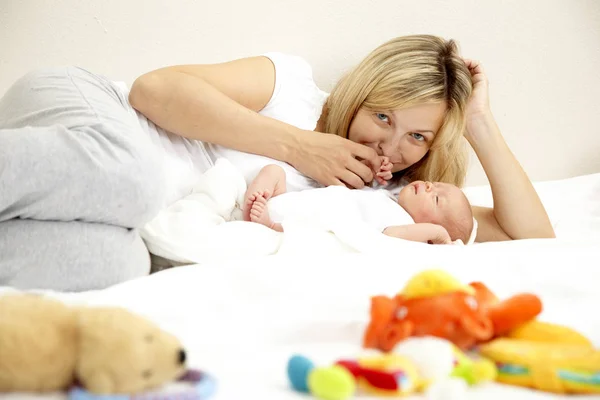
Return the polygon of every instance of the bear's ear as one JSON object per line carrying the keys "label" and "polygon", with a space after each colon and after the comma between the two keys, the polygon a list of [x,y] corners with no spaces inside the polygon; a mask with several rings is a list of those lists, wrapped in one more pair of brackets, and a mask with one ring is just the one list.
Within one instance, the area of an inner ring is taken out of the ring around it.
{"label": "bear's ear", "polygon": [[115,384],[108,374],[104,371],[91,371],[91,372],[78,376],[78,380],[85,390],[91,393],[102,395],[113,394]]}

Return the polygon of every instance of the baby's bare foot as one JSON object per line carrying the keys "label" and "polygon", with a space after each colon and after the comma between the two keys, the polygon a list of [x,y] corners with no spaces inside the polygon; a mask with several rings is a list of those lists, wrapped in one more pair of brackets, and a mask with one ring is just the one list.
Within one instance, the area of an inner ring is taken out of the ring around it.
{"label": "baby's bare foot", "polygon": [[244,205],[243,210],[243,219],[246,221],[251,221],[250,214],[252,208],[255,201],[261,196],[266,201],[272,196],[268,190],[264,190],[262,191],[256,191],[248,192]]}
{"label": "baby's bare foot", "polygon": [[273,227],[273,223],[268,212],[267,207],[267,200],[262,196],[258,196],[253,203],[250,212],[250,219],[252,222],[259,223],[268,227],[271,228]]}

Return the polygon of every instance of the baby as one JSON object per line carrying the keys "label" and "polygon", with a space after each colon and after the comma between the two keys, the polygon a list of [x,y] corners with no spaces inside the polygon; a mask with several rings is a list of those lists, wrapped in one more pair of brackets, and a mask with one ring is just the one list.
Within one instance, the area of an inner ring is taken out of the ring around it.
{"label": "baby", "polygon": [[[413,224],[387,226],[382,232],[386,235],[402,239],[433,244],[450,244],[458,240],[467,243],[471,235],[474,223],[471,207],[464,193],[456,186],[445,183],[416,181],[404,187],[398,195],[397,202],[413,220]],[[244,220],[262,224],[279,232],[283,232],[283,226],[279,223],[273,222],[268,211],[267,202],[270,198],[277,196],[286,192],[286,177],[285,172],[280,166],[272,164],[264,167],[249,186],[245,196],[244,213]],[[376,180],[383,185],[392,178],[392,165],[386,157],[382,157],[382,165],[376,176]]]}

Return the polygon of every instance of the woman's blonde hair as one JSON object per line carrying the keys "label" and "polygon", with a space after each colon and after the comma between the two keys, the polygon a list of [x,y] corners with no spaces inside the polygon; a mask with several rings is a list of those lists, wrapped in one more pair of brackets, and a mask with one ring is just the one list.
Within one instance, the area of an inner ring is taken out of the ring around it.
{"label": "woman's blonde hair", "polygon": [[447,109],[441,128],[437,133],[429,151],[420,161],[400,173],[401,177],[410,180],[440,181],[462,186],[466,175],[468,154],[463,134],[465,127],[465,112],[466,104],[472,90],[472,83],[469,71],[459,55],[456,43],[431,35],[414,35],[395,38],[383,44],[370,53],[362,62],[339,81],[332,91],[327,101],[324,131],[347,138],[350,125],[359,108],[363,107],[370,111],[393,110],[428,103],[446,102]]}

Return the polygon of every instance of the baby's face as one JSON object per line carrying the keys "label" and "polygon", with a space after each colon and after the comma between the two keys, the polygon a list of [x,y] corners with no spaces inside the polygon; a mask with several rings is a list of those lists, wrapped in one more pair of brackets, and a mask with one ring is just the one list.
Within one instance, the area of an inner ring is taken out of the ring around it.
{"label": "baby's face", "polygon": [[464,194],[458,187],[450,184],[437,182],[435,183],[420,181],[415,181],[403,188],[398,197],[398,204],[404,208],[410,215],[416,223],[433,223],[441,225],[447,220],[457,213],[463,213],[466,207],[471,208]]}

